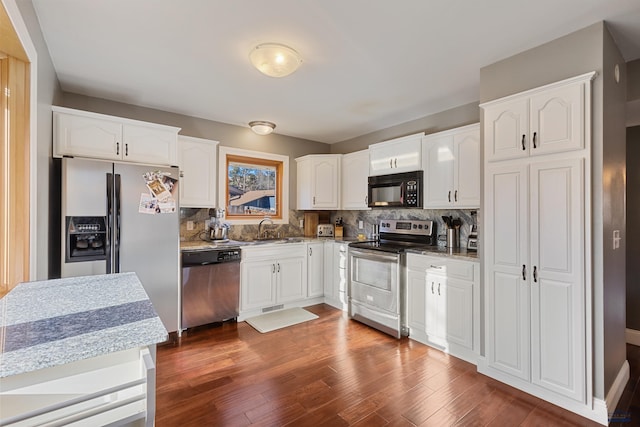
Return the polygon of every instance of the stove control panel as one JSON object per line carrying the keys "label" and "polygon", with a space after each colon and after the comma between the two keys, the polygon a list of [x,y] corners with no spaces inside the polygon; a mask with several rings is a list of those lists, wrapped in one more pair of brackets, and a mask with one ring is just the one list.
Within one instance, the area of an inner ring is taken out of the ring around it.
{"label": "stove control panel", "polygon": [[434,226],[434,222],[430,220],[381,220],[379,230],[382,233],[386,233],[403,234],[425,236],[433,236],[435,233]]}

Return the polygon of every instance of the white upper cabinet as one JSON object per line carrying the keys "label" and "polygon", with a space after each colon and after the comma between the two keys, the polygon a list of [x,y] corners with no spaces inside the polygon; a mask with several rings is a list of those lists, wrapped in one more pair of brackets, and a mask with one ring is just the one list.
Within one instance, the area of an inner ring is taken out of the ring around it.
{"label": "white upper cabinet", "polygon": [[585,80],[576,78],[483,104],[484,114],[484,131],[485,157],[487,161],[503,160],[583,149],[585,137],[584,115],[585,105]]}
{"label": "white upper cabinet", "polygon": [[216,141],[184,136],[178,136],[178,164],[180,168],[180,207],[212,208],[216,208],[217,147],[218,142]]}
{"label": "white upper cabinet", "polygon": [[411,135],[375,144],[369,146],[369,175],[373,176],[414,171],[422,169],[422,157],[421,153],[423,132],[417,134]]}
{"label": "white upper cabinet", "polygon": [[480,204],[480,137],[479,124],[467,126],[424,136],[423,141],[422,153],[425,172],[424,197],[424,208],[478,208]]}
{"label": "white upper cabinet", "polygon": [[53,122],[54,130],[53,153],[54,157],[73,156],[88,158],[172,166],[177,164],[177,136],[179,128],[116,117],[61,107],[53,107]]}
{"label": "white upper cabinet", "polygon": [[323,210],[340,209],[340,165],[341,155],[337,154],[328,154],[326,155],[308,155],[296,159],[297,165],[297,209],[304,210]]}
{"label": "white upper cabinet", "polygon": [[342,194],[341,209],[348,210],[363,210],[368,209],[368,187],[369,165],[369,150],[362,150],[356,152],[343,155],[341,163],[342,174],[341,179],[341,189]]}

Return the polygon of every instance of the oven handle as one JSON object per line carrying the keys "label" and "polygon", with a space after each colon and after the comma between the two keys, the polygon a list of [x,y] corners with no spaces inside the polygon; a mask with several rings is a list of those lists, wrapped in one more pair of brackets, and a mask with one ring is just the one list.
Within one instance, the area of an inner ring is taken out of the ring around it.
{"label": "oven handle", "polygon": [[396,262],[399,260],[399,256],[396,254],[385,254],[381,251],[369,250],[358,249],[350,248],[349,251],[350,256],[355,257],[365,258],[373,260],[385,261]]}

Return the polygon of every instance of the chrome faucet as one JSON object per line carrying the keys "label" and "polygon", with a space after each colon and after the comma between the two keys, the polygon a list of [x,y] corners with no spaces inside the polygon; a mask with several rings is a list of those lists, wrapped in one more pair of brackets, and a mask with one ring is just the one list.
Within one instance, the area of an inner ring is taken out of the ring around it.
{"label": "chrome faucet", "polygon": [[259,239],[263,237],[262,234],[261,229],[264,222],[267,221],[272,225],[273,225],[273,222],[270,217],[266,217],[260,221],[258,227],[258,234],[257,238]]}

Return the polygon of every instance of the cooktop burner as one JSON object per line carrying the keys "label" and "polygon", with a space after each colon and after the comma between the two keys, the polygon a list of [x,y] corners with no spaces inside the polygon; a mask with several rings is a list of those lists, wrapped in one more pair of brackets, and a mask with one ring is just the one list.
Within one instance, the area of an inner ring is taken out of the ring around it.
{"label": "cooktop burner", "polygon": [[380,239],[350,243],[350,247],[396,253],[402,253],[409,249],[418,249],[428,247],[432,247],[437,244],[436,238],[435,223],[432,221],[408,220],[382,220],[379,225],[380,234]]}

